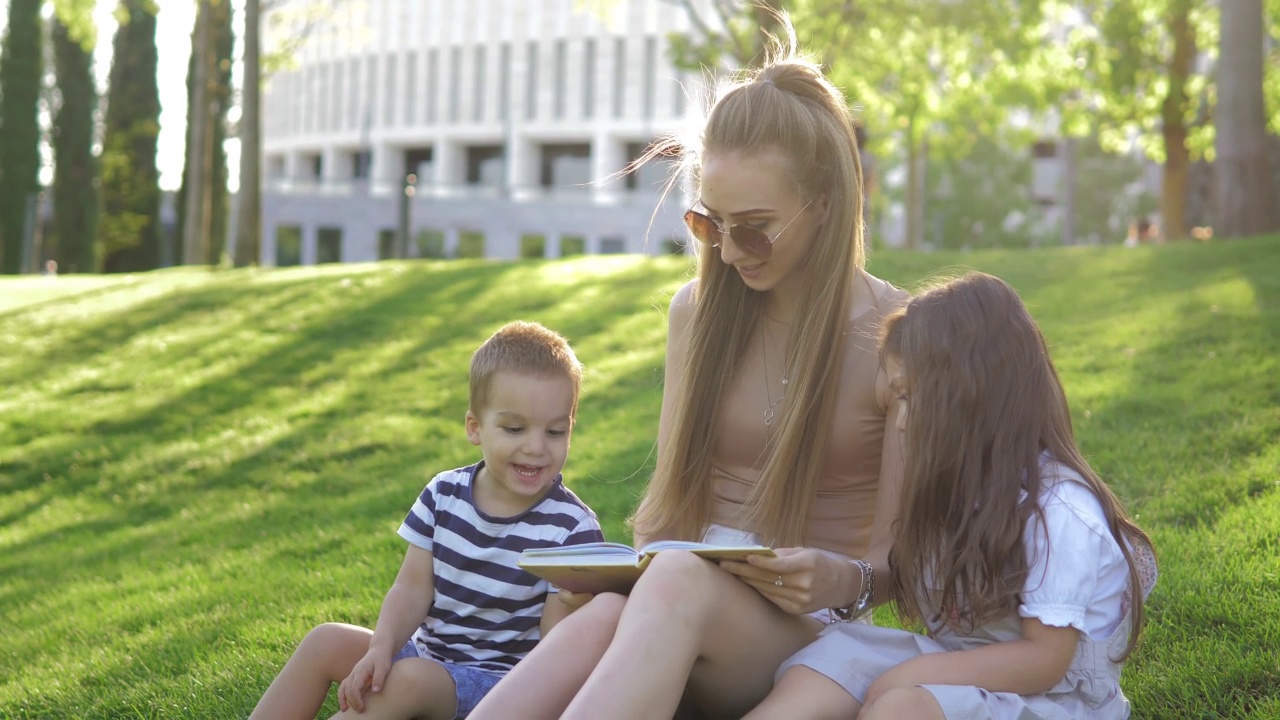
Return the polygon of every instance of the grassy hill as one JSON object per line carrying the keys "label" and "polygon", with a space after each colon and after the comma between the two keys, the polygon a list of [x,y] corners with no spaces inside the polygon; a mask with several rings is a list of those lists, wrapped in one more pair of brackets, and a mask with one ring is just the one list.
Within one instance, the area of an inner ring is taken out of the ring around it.
{"label": "grassy hill", "polygon": [[[307,628],[326,619],[371,625],[405,549],[393,532],[428,477],[477,457],[463,435],[467,359],[476,345],[507,319],[536,319],[567,334],[588,370],[566,478],[601,515],[611,538],[628,539],[622,523],[652,469],[668,298],[691,272],[680,258],[599,257],[524,263],[429,262],[218,272],[175,270],[136,276],[0,279],[0,718],[244,717]],[[1202,245],[918,255],[881,252],[872,257],[872,272],[909,288],[938,273],[970,266],[1002,276],[1018,288],[1047,333],[1070,397],[1081,445],[1098,471],[1114,485],[1156,541],[1162,567],[1145,644],[1126,670],[1125,688],[1141,718],[1280,717],[1280,491],[1280,239]]]}

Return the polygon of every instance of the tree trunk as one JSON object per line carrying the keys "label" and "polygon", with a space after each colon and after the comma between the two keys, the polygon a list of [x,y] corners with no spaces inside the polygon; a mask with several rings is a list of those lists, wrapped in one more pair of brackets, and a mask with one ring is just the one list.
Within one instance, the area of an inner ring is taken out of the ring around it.
{"label": "tree trunk", "polygon": [[1196,53],[1195,35],[1190,20],[1190,1],[1177,2],[1169,19],[1169,31],[1174,43],[1173,54],[1168,63],[1168,90],[1161,107],[1162,131],[1166,157],[1163,173],[1160,204],[1161,216],[1161,232],[1166,240],[1179,240],[1188,237],[1185,216],[1190,164],[1190,154],[1186,142],[1188,136],[1187,117],[1190,102],[1185,85],[1192,72]]}
{"label": "tree trunk", "polygon": [[195,76],[189,101],[193,109],[186,148],[185,211],[183,233],[183,263],[190,265],[202,264],[206,260],[208,243],[208,167],[210,163],[212,134],[209,119],[210,94],[209,85],[212,78],[213,36],[211,0],[199,0],[192,51],[195,58],[194,69]]}
{"label": "tree trunk", "polygon": [[1263,38],[1265,26],[1261,0],[1228,0],[1220,8],[1220,51],[1217,76],[1218,84],[1218,102],[1215,115],[1216,131],[1216,203],[1218,214],[1215,223],[1215,235],[1219,237],[1236,237],[1267,232],[1275,228],[1274,190],[1269,158],[1263,92]]}
{"label": "tree trunk", "polygon": [[235,266],[243,266],[259,263],[261,227],[261,131],[260,108],[261,85],[260,48],[260,0],[245,0],[243,71],[241,102],[240,137],[241,142],[237,224],[235,247]]}
{"label": "tree trunk", "polygon": [[11,0],[0,69],[0,144],[0,273],[16,273],[21,271],[23,249],[27,242],[28,210],[40,189],[38,175],[40,165],[38,112],[43,66],[41,0]]}

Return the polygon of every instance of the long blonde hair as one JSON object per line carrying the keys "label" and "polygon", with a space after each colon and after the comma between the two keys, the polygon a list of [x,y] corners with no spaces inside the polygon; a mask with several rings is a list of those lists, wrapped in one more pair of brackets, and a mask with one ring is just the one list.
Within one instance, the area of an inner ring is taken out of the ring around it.
{"label": "long blonde hair", "polygon": [[1039,328],[1014,290],[997,277],[972,273],[917,296],[885,322],[881,357],[902,363],[908,400],[904,488],[899,517],[894,525],[890,564],[893,569],[893,597],[903,618],[937,622],[941,617],[923,618],[923,603],[954,613],[954,621],[970,629],[1015,611],[1030,568],[1023,537],[1030,523],[1045,521],[1038,501],[1046,480],[1041,469],[1041,455],[1047,452],[1053,459],[1078,473],[1100,502],[1109,528],[1129,564],[1133,624],[1123,660],[1137,644],[1144,618],[1140,571],[1127,542],[1151,544],[1145,533],[1131,521],[1113,492],[1088,465],[1076,445],[1066,397]]}
{"label": "long blonde hair", "polygon": [[[740,528],[758,532],[766,543],[797,546],[805,541],[808,510],[817,486],[832,418],[854,279],[863,267],[862,174],[851,114],[842,93],[825,79],[817,65],[799,56],[790,22],[781,18],[789,43],[776,43],[766,65],[721,89],[698,143],[680,143],[686,165],[697,178],[703,156],[713,154],[778,152],[787,161],[797,193],[807,199],[825,197],[826,212],[803,270],[808,276],[787,352],[788,400],[769,444],[762,474],[743,508]],[[672,395],[667,439],[660,449],[655,472],[633,522],[638,533],[699,540],[710,520],[712,501],[711,477],[713,434],[725,390],[763,316],[765,296],[748,288],[730,267],[720,261],[718,248],[701,247],[694,307],[680,387]],[[674,141],[654,151],[660,155],[679,141]]]}

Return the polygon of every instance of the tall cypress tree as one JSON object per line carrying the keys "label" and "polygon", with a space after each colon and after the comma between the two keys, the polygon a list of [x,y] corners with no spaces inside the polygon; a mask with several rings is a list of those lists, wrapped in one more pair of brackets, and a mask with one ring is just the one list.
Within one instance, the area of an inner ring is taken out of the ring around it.
{"label": "tall cypress tree", "polygon": [[59,101],[53,128],[53,143],[55,163],[54,204],[57,247],[54,257],[58,260],[60,270],[75,272],[93,272],[97,270],[96,231],[98,215],[97,164],[92,151],[94,124],[93,114],[97,103],[97,94],[92,73],[92,38],[73,38],[63,23],[55,17],[52,35]]}
{"label": "tall cypress tree", "polygon": [[37,116],[43,66],[41,0],[10,0],[7,32],[0,55],[0,272],[15,273],[20,271],[30,203],[39,190],[40,136]]}
{"label": "tall cypress tree", "polygon": [[113,43],[113,61],[110,74],[102,158],[102,216],[98,225],[104,268],[105,272],[126,272],[153,269],[160,265],[160,194],[156,162],[160,107],[156,76],[157,60],[155,3],[150,0],[121,0],[118,15],[122,21]]}
{"label": "tall cypress tree", "polygon": [[[234,38],[230,0],[214,0],[210,7],[213,34],[214,70],[208,93],[210,112],[207,120],[213,134],[211,161],[209,172],[209,238],[205,263],[218,264],[226,244],[228,212],[227,161],[224,143],[226,139],[227,113],[231,105],[232,58]],[[188,99],[187,116],[187,127],[191,126],[195,109],[193,82],[196,76],[195,65],[198,44],[193,30],[192,39],[192,53],[189,58],[187,82]],[[190,161],[192,154],[188,152],[184,162],[183,181],[176,198],[177,228],[185,228],[186,206],[186,161]],[[174,256],[181,257],[180,249]]]}

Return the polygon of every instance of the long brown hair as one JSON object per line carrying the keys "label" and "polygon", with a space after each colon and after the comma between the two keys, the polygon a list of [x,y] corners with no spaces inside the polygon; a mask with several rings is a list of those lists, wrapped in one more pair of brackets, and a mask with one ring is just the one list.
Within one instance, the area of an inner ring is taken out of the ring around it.
{"label": "long brown hair", "polygon": [[982,273],[972,273],[917,296],[884,324],[881,361],[891,358],[902,364],[908,403],[903,497],[890,554],[895,602],[905,620],[938,621],[922,616],[922,604],[957,613],[952,617],[970,629],[1015,611],[1029,570],[1023,535],[1030,522],[1045,522],[1038,500],[1045,483],[1040,461],[1043,452],[1079,474],[1101,503],[1108,526],[1129,564],[1133,622],[1123,659],[1131,653],[1139,638],[1144,614],[1139,572],[1128,542],[1150,544],[1146,534],[1129,519],[1113,492],[1087,464],[1076,445],[1066,397],[1042,334],[1016,292],[1002,280]]}
{"label": "long brown hair", "polygon": [[[742,528],[760,533],[765,542],[795,546],[804,542],[808,509],[815,492],[835,403],[832,385],[837,381],[854,279],[863,266],[862,175],[851,115],[843,94],[823,77],[818,65],[798,56],[793,28],[783,15],[780,22],[789,43],[778,42],[764,66],[723,87],[711,109],[700,138],[672,138],[654,149],[655,156],[678,147],[696,180],[702,157],[711,154],[779,152],[786,160],[798,195],[805,198],[825,197],[827,210],[803,269],[808,279],[787,352],[788,396],[760,478],[743,508]],[[645,498],[632,521],[641,534],[699,539],[710,519],[713,431],[725,389],[762,317],[765,296],[748,288],[730,267],[720,261],[718,249],[701,246],[694,308],[682,377],[669,416],[670,426]]]}

